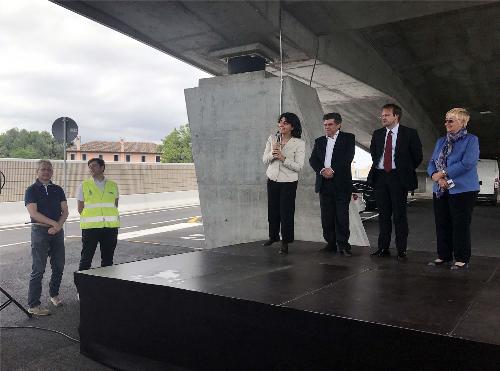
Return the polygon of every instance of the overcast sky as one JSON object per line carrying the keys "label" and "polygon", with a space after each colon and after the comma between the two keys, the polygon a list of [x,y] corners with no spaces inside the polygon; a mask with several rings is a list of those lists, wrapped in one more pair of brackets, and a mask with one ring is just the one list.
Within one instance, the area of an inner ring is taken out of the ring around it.
{"label": "overcast sky", "polygon": [[[198,86],[198,80],[210,75],[174,58],[46,0],[0,0],[0,133],[13,128],[51,132],[52,123],[60,116],[70,117],[77,122],[83,143],[93,140],[106,140],[115,141],[123,138],[127,141],[150,141],[158,143],[175,128],[187,122],[183,89]],[[355,160],[357,167],[363,167],[370,162],[369,154],[357,148]]]}
{"label": "overcast sky", "polygon": [[210,75],[130,38],[45,0],[0,0],[0,133],[14,127],[30,130],[46,130],[50,132],[53,121],[60,116],[72,117],[77,123],[83,142],[94,140],[117,140],[122,137],[130,141],[151,141],[158,142],[175,127],[187,123],[187,117],[183,89],[197,86],[199,79]]}

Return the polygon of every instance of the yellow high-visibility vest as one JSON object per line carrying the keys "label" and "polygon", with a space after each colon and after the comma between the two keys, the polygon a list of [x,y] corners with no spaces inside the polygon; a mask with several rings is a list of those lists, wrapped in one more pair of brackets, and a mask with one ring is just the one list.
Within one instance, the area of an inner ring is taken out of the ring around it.
{"label": "yellow high-visibility vest", "polygon": [[106,179],[104,190],[102,191],[96,185],[93,178],[85,180],[82,184],[82,189],[84,200],[84,208],[80,217],[80,225],[81,229],[101,228],[118,228],[120,225],[118,208],[115,205],[115,201],[118,197],[118,188],[115,182]]}

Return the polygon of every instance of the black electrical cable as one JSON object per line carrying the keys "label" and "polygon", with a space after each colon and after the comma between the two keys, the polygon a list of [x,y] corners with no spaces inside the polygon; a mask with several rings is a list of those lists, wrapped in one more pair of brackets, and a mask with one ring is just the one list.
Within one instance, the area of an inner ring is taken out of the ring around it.
{"label": "black electrical cable", "polygon": [[80,341],[60,331],[34,326],[1,326],[0,329],[33,329],[46,331],[55,333],[63,336],[75,342],[80,343]]}
{"label": "black electrical cable", "polygon": [[319,38],[318,36],[317,44],[316,53],[314,61],[314,63],[310,79],[309,85],[312,86],[313,75],[314,75],[315,70],[317,62],[318,55],[319,51]]}

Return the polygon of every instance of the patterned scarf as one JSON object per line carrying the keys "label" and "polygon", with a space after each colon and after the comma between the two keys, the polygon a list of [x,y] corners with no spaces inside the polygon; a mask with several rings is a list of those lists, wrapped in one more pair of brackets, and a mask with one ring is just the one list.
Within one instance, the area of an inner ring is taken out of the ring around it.
{"label": "patterned scarf", "polygon": [[[453,148],[453,144],[462,139],[467,135],[467,131],[464,127],[455,133],[447,133],[446,140],[440,152],[438,157],[435,161],[435,164],[438,171],[446,170],[447,166],[447,159]],[[440,198],[444,194],[445,190],[439,187],[439,191],[435,192],[437,198]]]}

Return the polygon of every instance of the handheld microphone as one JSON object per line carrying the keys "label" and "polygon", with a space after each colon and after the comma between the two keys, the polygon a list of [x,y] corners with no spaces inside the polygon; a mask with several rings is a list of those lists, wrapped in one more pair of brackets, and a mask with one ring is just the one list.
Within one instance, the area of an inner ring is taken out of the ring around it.
{"label": "handheld microphone", "polygon": [[276,143],[280,145],[281,145],[281,135],[279,130],[278,130],[275,135],[276,139]]}

